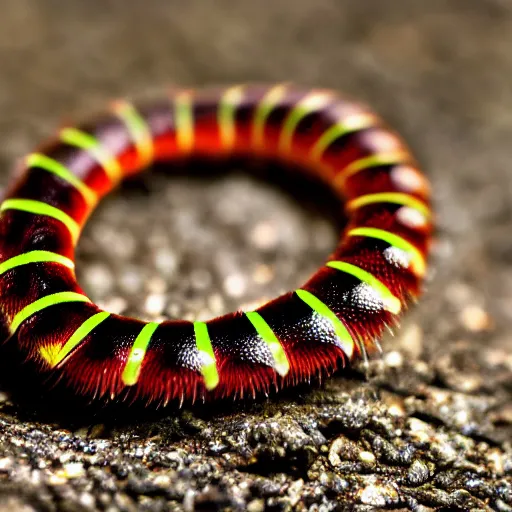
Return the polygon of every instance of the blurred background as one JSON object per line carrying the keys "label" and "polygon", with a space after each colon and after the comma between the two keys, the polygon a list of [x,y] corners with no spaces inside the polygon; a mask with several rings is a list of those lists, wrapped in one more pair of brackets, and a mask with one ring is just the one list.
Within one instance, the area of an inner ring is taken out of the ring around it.
{"label": "blurred background", "polygon": [[[301,85],[336,88],[370,104],[404,136],[422,163],[433,184],[438,231],[426,295],[406,319],[397,337],[386,341],[385,348],[403,358],[422,359],[433,381],[457,392],[486,395],[491,401],[509,387],[512,370],[512,46],[512,3],[507,0],[219,0],[210,3],[197,0],[3,0],[0,23],[0,186],[6,185],[11,167],[63,123],[85,117],[115,97],[149,97],[162,94],[171,85],[199,86],[237,82],[293,81]],[[298,191],[236,171],[210,178],[207,168],[200,178],[152,174],[122,188],[101,205],[88,224],[78,250],[79,279],[90,297],[109,310],[154,319],[166,317],[207,318],[265,299],[301,284],[335,246],[337,232],[327,213]],[[506,405],[498,422],[504,439],[511,434],[512,410]]]}

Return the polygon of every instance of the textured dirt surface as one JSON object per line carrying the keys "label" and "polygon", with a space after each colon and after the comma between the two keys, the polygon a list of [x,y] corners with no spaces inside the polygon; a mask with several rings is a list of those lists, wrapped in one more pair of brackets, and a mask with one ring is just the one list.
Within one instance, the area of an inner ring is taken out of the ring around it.
{"label": "textured dirt surface", "polygon": [[[286,80],[341,89],[371,104],[407,137],[433,181],[439,230],[426,296],[404,320],[398,335],[385,339],[386,357],[328,380],[254,402],[169,410],[156,416],[142,410],[80,411],[42,401],[40,389],[31,389],[32,403],[20,402],[7,381],[0,396],[0,510],[33,511],[299,510],[512,510],[512,173],[510,168],[512,127],[512,4],[506,0],[361,0],[357,2],[334,0],[131,1],[5,0],[0,21],[0,184],[4,186],[13,163],[51,133],[63,119],[80,118],[116,96],[148,96],[170,84],[199,84]],[[89,295],[109,310],[154,319],[165,317],[206,318],[267,298],[302,283],[334,246],[337,228],[329,221],[330,208],[318,189],[309,200],[302,184],[286,185],[286,180],[255,178],[237,168],[214,178],[205,167],[199,177],[149,175],[115,193],[93,216],[79,245],[79,277]]]}

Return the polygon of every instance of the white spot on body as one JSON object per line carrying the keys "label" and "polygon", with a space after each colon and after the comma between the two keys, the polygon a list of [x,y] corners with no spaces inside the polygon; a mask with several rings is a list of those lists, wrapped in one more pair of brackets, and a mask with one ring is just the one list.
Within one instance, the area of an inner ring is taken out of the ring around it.
{"label": "white spot on body", "polygon": [[370,132],[362,132],[361,135],[363,138],[363,144],[369,148],[374,153],[391,153],[405,151],[404,145],[398,137],[389,131],[383,129],[381,130],[373,130]]}
{"label": "white spot on body", "polygon": [[410,228],[421,228],[425,227],[428,223],[427,219],[423,213],[416,209],[408,206],[403,206],[397,210],[396,215],[397,219],[404,225]]}
{"label": "white spot on body", "polygon": [[137,363],[142,361],[143,360],[145,355],[145,351],[142,349],[137,348],[133,350],[130,356],[130,361],[133,362]]}
{"label": "white spot on body", "polygon": [[400,190],[406,192],[421,192],[428,188],[426,180],[418,170],[411,166],[407,165],[395,166],[391,171],[390,178],[393,184]]}
{"label": "white spot on body", "polygon": [[210,356],[207,352],[200,350],[199,351],[199,356],[201,363],[201,365],[205,367],[207,366],[214,365],[215,363],[215,359]]}
{"label": "white spot on body", "polygon": [[397,267],[406,269],[409,268],[411,261],[411,255],[406,251],[397,247],[391,246],[383,251],[384,258],[391,264]]}
{"label": "white spot on body", "polygon": [[314,92],[310,94],[301,102],[300,106],[306,110],[310,111],[314,111],[322,108],[330,102],[332,101],[333,97],[332,93],[320,91],[321,92]]}

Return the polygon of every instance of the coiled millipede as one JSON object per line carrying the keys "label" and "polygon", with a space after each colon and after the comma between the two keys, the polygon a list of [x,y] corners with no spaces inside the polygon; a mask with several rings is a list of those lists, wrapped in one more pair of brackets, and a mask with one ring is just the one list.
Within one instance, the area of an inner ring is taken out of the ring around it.
{"label": "coiled millipede", "polygon": [[[9,341],[44,374],[54,375],[71,390],[88,398],[129,399],[158,403],[253,394],[330,373],[355,358],[363,357],[376,346],[385,326],[392,326],[409,301],[420,293],[432,231],[429,186],[403,141],[370,109],[327,90],[301,90],[285,83],[271,86],[238,85],[222,89],[180,90],[152,103],[138,106],[125,101],[114,102],[108,112],[93,122],[61,129],[55,139],[25,158],[23,171],[12,181],[0,208],[0,315]],[[283,295],[252,311],[231,313],[206,322],[174,320],[149,323],[100,310],[82,291],[74,275],[74,251],[83,225],[99,200],[124,178],[148,167],[155,161],[168,161],[190,155],[266,157],[299,165],[328,184],[345,202],[348,221],[337,247],[326,263],[301,288]]]}

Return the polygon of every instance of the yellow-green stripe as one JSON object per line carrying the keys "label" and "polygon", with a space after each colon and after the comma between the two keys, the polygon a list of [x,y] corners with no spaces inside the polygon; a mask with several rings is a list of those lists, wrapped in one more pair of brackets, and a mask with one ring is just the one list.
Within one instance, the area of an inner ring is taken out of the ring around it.
{"label": "yellow-green stripe", "polygon": [[177,94],[174,101],[176,134],[177,144],[180,150],[184,152],[187,152],[191,151],[194,143],[194,123],[192,105],[192,95],[191,91],[184,91]]}
{"label": "yellow-green stripe", "polygon": [[40,348],[40,355],[52,368],[60,364],[83,340],[94,329],[107,318],[111,315],[107,312],[99,312],[87,319],[79,326],[62,347],[55,345],[45,346]]}
{"label": "yellow-green stripe", "polygon": [[203,362],[201,369],[205,384],[205,386],[208,390],[212,390],[218,385],[219,379],[215,358],[206,323],[198,321],[193,323],[196,342],[196,345],[201,357],[200,357]]}
{"label": "yellow-green stripe", "polygon": [[108,150],[93,136],[76,128],[69,127],[61,130],[60,135],[60,139],[64,142],[68,144],[84,150],[90,152],[96,161],[102,166],[110,181],[114,183],[120,180],[122,176],[122,169],[116,157],[108,152]]}
{"label": "yellow-green stripe", "polygon": [[36,215],[42,215],[51,217],[63,223],[69,231],[71,235],[73,243],[76,243],[80,232],[80,227],[74,219],[60,209],[43,202],[29,199],[7,199],[0,205],[0,211],[13,210],[22,211]]}
{"label": "yellow-green stripe", "polygon": [[391,192],[385,192],[381,193],[377,193],[360,196],[352,200],[347,203],[347,210],[351,211],[366,205],[378,203],[391,203],[409,207],[418,211],[426,218],[430,218],[430,210],[425,203],[407,193]]}
{"label": "yellow-green stripe", "polygon": [[59,263],[71,269],[74,269],[74,262],[70,259],[59,254],[48,251],[34,250],[11,258],[0,264],[0,275],[16,267],[32,263],[47,262]]}
{"label": "yellow-green stripe", "polygon": [[230,88],[224,93],[219,103],[218,112],[218,122],[219,126],[221,143],[224,149],[230,149],[234,145],[235,139],[235,112],[243,97],[243,91],[244,87],[241,84]]}
{"label": "yellow-green stripe", "polygon": [[9,327],[11,334],[15,333],[19,326],[27,319],[34,314],[48,307],[59,304],[69,302],[90,302],[90,299],[84,295],[74,292],[60,292],[45,296],[33,302],[25,307],[15,315]]}
{"label": "yellow-green stripe", "polygon": [[339,339],[342,348],[349,359],[352,356],[354,348],[354,340],[343,323],[330,309],[330,308],[314,295],[306,290],[299,289],[294,293],[304,302],[315,312],[330,322],[334,330],[336,335]]}
{"label": "yellow-green stripe", "polygon": [[61,163],[46,155],[38,153],[34,153],[27,156],[26,161],[28,168],[38,167],[57,176],[70,184],[80,192],[89,206],[91,207],[95,205],[97,201],[97,196],[95,192],[83,182],[66,167]]}
{"label": "yellow-green stripe", "polygon": [[268,347],[273,356],[275,369],[281,376],[285,376],[288,372],[290,367],[286,354],[280,342],[273,331],[268,324],[259,313],[255,311],[245,313],[247,317],[254,327],[258,334]]}
{"label": "yellow-green stripe", "polygon": [[284,97],[288,86],[285,84],[278,84],[271,89],[263,98],[260,102],[255,113],[253,125],[253,144],[257,147],[263,146],[264,140],[264,131],[268,116]]}
{"label": "yellow-green stripe", "polygon": [[395,234],[388,231],[370,227],[361,227],[352,229],[347,232],[347,236],[357,236],[373,238],[381,240],[392,246],[402,250],[410,256],[410,260],[411,268],[415,274],[421,277],[425,274],[426,268],[425,260],[422,254],[414,245],[403,238]]}
{"label": "yellow-green stripe", "polygon": [[152,164],[154,156],[154,146],[150,128],[142,116],[133,104],[127,101],[119,101],[114,103],[114,113],[123,121],[135,144],[139,157],[141,165],[146,167]]}
{"label": "yellow-green stripe", "polygon": [[152,336],[159,325],[160,324],[152,322],[145,325],[135,340],[132,346],[122,374],[123,383],[128,386],[131,386],[137,383],[140,373],[142,363]]}
{"label": "yellow-green stripe", "polygon": [[370,273],[356,266],[346,262],[340,261],[329,261],[326,265],[332,268],[342,271],[355,277],[369,286],[378,293],[384,305],[384,308],[394,314],[398,314],[401,309],[401,302],[384,284]]}
{"label": "yellow-green stripe", "polygon": [[318,91],[319,92],[313,92],[308,95],[299,102],[288,115],[286,119],[280,136],[279,145],[279,150],[282,152],[286,152],[290,150],[293,134],[299,123],[306,115],[319,110],[328,105],[332,100],[332,95],[327,93]]}
{"label": "yellow-green stripe", "polygon": [[347,178],[363,170],[375,167],[386,165],[401,164],[410,161],[410,155],[404,151],[395,151],[388,153],[378,153],[356,160],[339,172],[333,181],[336,186],[342,186]]}
{"label": "yellow-green stripe", "polygon": [[374,115],[367,113],[362,113],[360,114],[354,114],[328,128],[320,137],[311,150],[311,158],[316,160],[320,159],[326,148],[338,138],[351,133],[373,126],[376,120]]}

